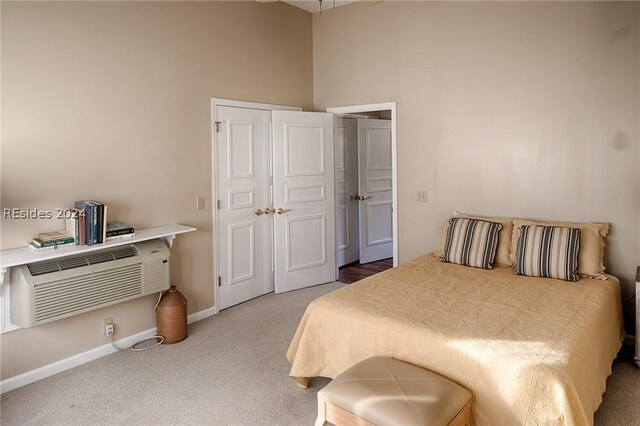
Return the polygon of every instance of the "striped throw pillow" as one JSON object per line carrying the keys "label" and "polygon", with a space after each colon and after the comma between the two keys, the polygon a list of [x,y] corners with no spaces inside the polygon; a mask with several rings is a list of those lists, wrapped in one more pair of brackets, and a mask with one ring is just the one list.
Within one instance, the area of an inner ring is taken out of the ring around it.
{"label": "striped throw pillow", "polygon": [[453,218],[448,222],[450,223],[445,244],[443,260],[445,262],[460,264],[468,266],[486,269],[492,269],[491,265],[494,261],[498,239],[498,234],[504,225],[498,223],[474,219],[462,218]]}
{"label": "striped throw pillow", "polygon": [[577,228],[524,225],[520,227],[520,235],[517,243],[515,273],[521,275],[562,279],[568,281],[579,281],[577,273],[581,230]]}

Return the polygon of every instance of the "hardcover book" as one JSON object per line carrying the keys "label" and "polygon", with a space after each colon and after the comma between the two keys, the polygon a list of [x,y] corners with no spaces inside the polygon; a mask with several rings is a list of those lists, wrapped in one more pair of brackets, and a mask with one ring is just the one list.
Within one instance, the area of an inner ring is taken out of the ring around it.
{"label": "hardcover book", "polygon": [[92,215],[93,219],[92,224],[92,244],[97,244],[102,242],[102,236],[100,230],[100,223],[102,211],[102,205],[95,201],[91,200],[87,202],[90,203],[92,207]]}
{"label": "hardcover book", "polygon": [[79,236],[80,215],[78,209],[71,209],[71,214],[66,220],[66,229],[73,237],[76,245],[80,245]]}
{"label": "hardcover book", "polygon": [[57,240],[55,239],[67,238],[73,235],[67,230],[58,230],[60,231],[55,231],[43,233],[39,233],[37,238],[42,241]]}
{"label": "hardcover book", "polygon": [[31,241],[28,245],[30,249],[36,252],[40,252],[50,250],[54,250],[63,247],[75,246],[75,242],[65,243],[66,244],[53,245],[42,247],[36,245],[32,242]]}
{"label": "hardcover book", "polygon": [[125,223],[121,222],[108,222],[106,230],[106,237],[111,237],[121,235],[131,234],[135,232],[133,227]]}
{"label": "hardcover book", "polygon": [[54,240],[50,240],[44,241],[38,238],[34,238],[32,241],[33,244],[39,247],[46,247],[51,246],[62,245],[70,243],[74,243],[75,245],[75,239],[70,236],[66,238],[62,238]]}
{"label": "hardcover book", "polygon": [[93,216],[92,205],[86,201],[75,201],[75,207],[84,211],[85,233],[84,232],[85,242],[86,245],[93,245],[92,235],[93,221]]}
{"label": "hardcover book", "polygon": [[124,234],[112,236],[108,236],[106,239],[106,241],[113,241],[118,240],[127,239],[135,237],[135,233],[126,233],[128,234]]}

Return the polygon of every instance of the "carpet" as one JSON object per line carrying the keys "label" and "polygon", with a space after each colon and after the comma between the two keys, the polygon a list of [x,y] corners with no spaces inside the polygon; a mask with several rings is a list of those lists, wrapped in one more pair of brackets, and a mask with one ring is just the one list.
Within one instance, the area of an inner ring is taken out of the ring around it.
{"label": "carpet", "polygon": [[[341,287],[339,282],[278,295],[270,294],[241,304],[190,326],[188,339],[175,345],[165,345],[143,352],[126,351],[111,355],[4,394],[0,401],[0,421],[3,426],[31,424],[53,425],[62,424],[137,424],[294,425],[313,425],[317,412],[316,392],[328,383],[329,379],[313,379],[309,389],[299,389],[288,376],[289,366],[285,353],[306,306],[317,297]],[[614,373],[610,378],[602,406],[596,414],[596,425],[637,425],[640,415],[640,373],[624,350],[614,364]]]}

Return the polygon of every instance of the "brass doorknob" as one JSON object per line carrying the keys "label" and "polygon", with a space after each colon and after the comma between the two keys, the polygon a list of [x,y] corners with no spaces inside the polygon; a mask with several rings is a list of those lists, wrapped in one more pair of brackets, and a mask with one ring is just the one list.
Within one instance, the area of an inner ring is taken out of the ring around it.
{"label": "brass doorknob", "polygon": [[275,213],[275,209],[265,208],[264,210],[264,214],[270,214]]}
{"label": "brass doorknob", "polygon": [[266,213],[262,210],[261,209],[257,209],[255,212],[255,214],[259,216],[263,214],[264,214]]}
{"label": "brass doorknob", "polygon": [[366,196],[361,196],[359,197],[360,201],[363,201],[368,199],[372,197]]}
{"label": "brass doorknob", "polygon": [[278,208],[278,209],[274,211],[279,215],[280,215],[289,211],[291,210],[289,209]]}
{"label": "brass doorknob", "polygon": [[359,195],[355,194],[357,195],[352,195],[349,197],[351,201],[356,201],[360,200],[360,199]]}

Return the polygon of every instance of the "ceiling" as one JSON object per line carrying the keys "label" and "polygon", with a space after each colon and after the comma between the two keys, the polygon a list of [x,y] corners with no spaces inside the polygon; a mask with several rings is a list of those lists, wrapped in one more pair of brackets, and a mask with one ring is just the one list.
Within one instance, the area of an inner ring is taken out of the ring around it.
{"label": "ceiling", "polygon": [[[296,7],[303,9],[312,13],[320,12],[319,1],[317,0],[281,0]],[[330,9],[334,7],[334,0],[323,0],[322,5],[322,11]],[[357,1],[359,0],[335,0],[335,7],[343,6]]]}

